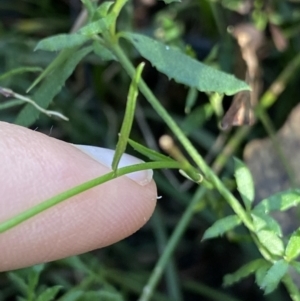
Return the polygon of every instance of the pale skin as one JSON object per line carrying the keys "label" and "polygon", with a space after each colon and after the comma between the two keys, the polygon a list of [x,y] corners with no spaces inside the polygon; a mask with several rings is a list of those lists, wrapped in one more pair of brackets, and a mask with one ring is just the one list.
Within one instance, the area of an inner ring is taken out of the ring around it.
{"label": "pale skin", "polygon": [[[156,187],[149,172],[143,171],[135,176],[134,180],[124,176],[104,184],[71,198],[9,230],[0,234],[0,271],[12,270],[44,262],[48,262],[110,245],[134,233],[148,221],[154,210],[157,196]],[[66,190],[110,171],[107,167],[72,145],[32,130],[6,123],[0,122],[0,223],[37,204]]]}

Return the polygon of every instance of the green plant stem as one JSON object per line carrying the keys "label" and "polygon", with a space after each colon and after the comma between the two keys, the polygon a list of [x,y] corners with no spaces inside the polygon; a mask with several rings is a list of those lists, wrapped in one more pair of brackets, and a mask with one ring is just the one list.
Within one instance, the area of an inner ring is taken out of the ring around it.
{"label": "green plant stem", "polygon": [[[146,98],[155,110],[161,117],[183,146],[197,165],[203,172],[208,181],[212,183],[219,192],[226,200],[234,211],[241,219],[247,228],[252,231],[254,230],[251,218],[245,211],[239,202],[225,186],[221,181],[214,173],[206,163],[204,159],[199,155],[197,151],[179,127],[156,98],[152,92],[148,87],[142,79],[139,83],[139,87],[141,91]],[[122,49],[117,45],[112,45],[112,50],[124,68],[131,78],[133,77],[135,72],[135,68],[124,53]]]}
{"label": "green plant stem", "polygon": [[289,294],[293,301],[300,301],[300,293],[298,288],[293,281],[290,275],[289,276],[288,274],[283,277],[282,281],[286,288],[289,293]]}
{"label": "green plant stem", "polygon": [[[106,279],[110,282],[112,282],[116,283],[120,286],[125,290],[131,292],[135,292],[133,293],[139,294],[143,287],[142,282],[144,278],[144,277],[139,275],[138,279],[135,274],[130,273],[119,270],[114,269],[110,269],[106,267],[102,272],[105,278]],[[166,297],[166,296],[159,292],[154,292],[152,299],[154,301],[170,301],[170,299]]]}
{"label": "green plant stem", "polygon": [[86,182],[82,184],[63,192],[43,202],[36,205],[21,213],[16,216],[9,219],[5,221],[0,224],[0,234],[14,227],[38,214],[58,204],[67,199],[94,187],[124,175],[130,173],[143,170],[152,169],[170,168],[174,168],[178,169],[178,163],[169,161],[165,162],[156,162],[142,163],[130,166],[125,167],[118,169],[116,173],[113,171],[99,177]]}
{"label": "green plant stem", "polygon": [[296,71],[300,68],[300,53],[298,53],[289,63],[276,79],[269,88],[262,96],[260,102],[260,106],[266,109],[273,105],[276,100],[277,100],[279,95],[284,91],[288,83],[291,81],[292,77],[296,75]]}
{"label": "green plant stem", "polygon": [[199,187],[193,198],[188,206],[179,222],[171,236],[165,249],[162,255],[159,259],[155,266],[151,275],[147,283],[144,287],[141,295],[139,301],[148,301],[152,296],[154,292],[156,286],[162,275],[167,264],[182,236],[184,232],[188,226],[195,212],[195,209],[198,203],[202,198],[206,192],[206,189],[203,187]]}

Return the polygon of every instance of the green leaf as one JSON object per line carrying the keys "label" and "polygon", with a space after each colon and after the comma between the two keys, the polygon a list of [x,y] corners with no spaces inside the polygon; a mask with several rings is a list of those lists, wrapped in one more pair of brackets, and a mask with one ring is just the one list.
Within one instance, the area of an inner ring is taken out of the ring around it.
{"label": "green leaf", "polygon": [[190,87],[194,87],[203,92],[211,92],[224,93],[228,95],[234,94],[242,90],[250,90],[249,86],[244,82],[237,79],[233,76],[205,65],[179,51],[179,50],[150,38],[143,35],[126,32],[121,34],[134,45],[143,57],[150,61],[152,65],[156,67],[161,72],[177,82],[186,85]]}
{"label": "green leaf", "polygon": [[44,269],[45,265],[46,264],[41,264],[33,266],[29,268],[28,269],[28,284],[29,290],[33,293],[34,293],[38,284],[40,277],[40,275]]}
{"label": "green leaf", "polygon": [[289,189],[291,190],[284,191],[273,195],[261,201],[255,208],[255,210],[260,210],[266,213],[270,212],[271,211],[284,211],[289,209],[292,207],[296,207],[300,202],[300,190],[298,189]]}
{"label": "green leaf", "polygon": [[145,63],[143,61],[136,69],[136,71],[133,77],[130,85],[128,94],[126,107],[125,114],[121,128],[118,141],[113,159],[112,166],[112,170],[116,171],[120,160],[124,152],[125,152],[128,140],[131,130],[133,122],[138,94],[138,86]]}
{"label": "green leaf", "polygon": [[[136,151],[145,156],[151,160],[156,161],[170,161],[177,162],[171,158],[164,155],[146,147],[130,139],[128,139],[128,142]],[[178,169],[180,166],[178,162],[178,164]]]}
{"label": "green leaf", "polygon": [[[60,66],[60,68],[56,68],[47,78],[32,97],[42,108],[47,108],[50,103],[53,99],[60,91],[66,80],[70,76],[77,65],[88,53],[92,51],[92,47],[90,46],[81,49],[76,52],[64,62]],[[29,126],[36,121],[40,113],[39,111],[35,109],[32,105],[28,104],[22,110],[16,118],[15,123],[21,125],[25,126]]]}
{"label": "green leaf", "polygon": [[70,291],[61,297],[60,296],[59,301],[75,301],[79,299],[80,298],[82,298],[82,300],[85,300],[81,297],[83,297],[84,293],[84,291],[80,290],[74,290]]}
{"label": "green leaf", "polygon": [[271,266],[271,263],[264,261],[260,266],[255,272],[255,280],[258,286],[261,287],[264,279],[266,275],[268,270]]}
{"label": "green leaf", "polygon": [[85,300],[82,298],[84,294],[84,291],[80,290],[73,290],[71,291],[70,291],[64,295],[59,298],[59,301],[75,301],[80,298],[82,299],[80,300]]}
{"label": "green leaf", "polygon": [[44,291],[37,297],[36,301],[49,301],[54,300],[54,299],[58,293],[62,288],[62,286],[61,285],[58,285],[48,288]]}
{"label": "green leaf", "polygon": [[252,176],[247,166],[240,160],[236,158],[234,158],[235,166],[235,176],[238,190],[243,200],[245,206],[248,211],[251,209],[252,204],[254,200],[255,192]]}
{"label": "green leaf", "polygon": [[17,286],[22,293],[22,294],[26,296],[28,292],[28,285],[25,281],[23,276],[22,278],[17,272],[9,272],[8,275],[9,279]]}
{"label": "green leaf", "polygon": [[94,41],[93,45],[93,49],[94,53],[98,56],[104,61],[117,60],[117,59],[113,53],[105,47],[98,42],[99,41]]}
{"label": "green leaf", "polygon": [[271,216],[260,211],[253,210],[251,213],[252,218],[256,233],[262,230],[270,230],[274,232],[277,236],[282,237],[282,232],[280,224]]}
{"label": "green leaf", "polygon": [[106,1],[104,2],[97,8],[96,13],[98,18],[102,18],[107,16],[111,7],[114,3],[113,1]]}
{"label": "green leaf", "polygon": [[15,99],[14,100],[10,100],[2,104],[0,104],[0,110],[2,110],[10,108],[16,106],[25,104],[24,103],[24,101],[23,100]]}
{"label": "green leaf", "polygon": [[285,260],[290,261],[294,259],[300,255],[300,228],[293,233],[288,242],[285,252],[287,259]]}
{"label": "green leaf", "polygon": [[188,94],[186,100],[185,109],[185,113],[188,114],[189,114],[192,108],[195,104],[197,100],[198,94],[198,93],[197,89],[192,87],[193,88],[189,88]]}
{"label": "green leaf", "polygon": [[97,8],[96,3],[94,1],[90,0],[81,0],[81,1],[88,13],[89,19],[89,20],[93,20],[92,19]]}
{"label": "green leaf", "polygon": [[252,274],[258,270],[261,266],[265,264],[266,261],[263,259],[256,259],[246,264],[240,268],[235,272],[231,274],[226,274],[228,275],[224,276],[223,283],[224,286],[229,286]]}
{"label": "green leaf", "polygon": [[105,17],[101,19],[94,22],[88,24],[81,28],[78,32],[79,34],[87,36],[93,36],[101,33],[108,30],[108,29],[111,25],[115,19],[115,16],[112,14],[110,14]]}
{"label": "green leaf", "polygon": [[257,233],[257,236],[261,243],[271,254],[279,256],[283,256],[284,252],[284,245],[282,241],[273,231],[267,230],[262,230]]}
{"label": "green leaf", "polygon": [[58,51],[62,50],[66,48],[70,48],[82,45],[83,44],[89,40],[89,37],[74,33],[76,34],[61,34],[52,36],[44,39],[38,42],[38,43],[34,50],[57,51]]}
{"label": "green leaf", "polygon": [[0,75],[0,80],[3,80],[18,74],[22,74],[28,72],[41,72],[43,69],[39,67],[29,67],[23,66],[25,67],[19,67],[11,70],[5,73]]}
{"label": "green leaf", "polygon": [[266,275],[263,279],[261,286],[262,289],[264,289],[265,293],[268,294],[275,290],[279,284],[281,279],[286,273],[288,269],[289,265],[287,262],[282,259],[283,260],[276,261],[271,267],[268,271]]}
{"label": "green leaf", "polygon": [[75,54],[78,49],[78,47],[73,47],[75,48],[67,48],[61,51],[57,56],[46,68],[34,81],[27,90],[26,92],[28,93],[31,90],[52,72],[57,68],[61,68],[59,67],[67,60]]}
{"label": "green leaf", "polygon": [[230,230],[231,230],[242,223],[241,222],[240,218],[236,215],[232,215],[225,217],[217,221],[210,227],[206,230],[203,236],[202,240],[203,240],[216,237],[222,235],[226,232]]}

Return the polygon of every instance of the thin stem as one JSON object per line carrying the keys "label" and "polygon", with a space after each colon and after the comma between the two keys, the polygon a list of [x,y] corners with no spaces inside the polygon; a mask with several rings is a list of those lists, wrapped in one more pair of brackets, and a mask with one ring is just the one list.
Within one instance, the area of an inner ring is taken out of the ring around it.
{"label": "thin stem", "polygon": [[13,90],[1,87],[0,88],[0,94],[1,94],[6,97],[13,97],[22,101],[30,104],[34,106],[36,109],[50,117],[52,116],[56,116],[66,121],[70,120],[67,117],[60,113],[55,111],[47,110],[41,107],[33,100],[29,98],[14,92]]}
{"label": "thin stem", "polygon": [[282,281],[286,288],[289,294],[293,301],[300,301],[300,293],[298,288],[295,284],[290,275],[286,274],[283,278]]}
{"label": "thin stem", "polygon": [[155,162],[143,163],[125,167],[118,169],[116,173],[113,171],[101,176],[86,182],[68,190],[61,193],[45,201],[34,206],[12,218],[4,222],[0,223],[0,234],[14,227],[38,214],[62,202],[63,201],[94,187],[109,181],[126,174],[142,170],[152,169],[171,168],[178,168],[178,163],[169,161],[165,162]]}

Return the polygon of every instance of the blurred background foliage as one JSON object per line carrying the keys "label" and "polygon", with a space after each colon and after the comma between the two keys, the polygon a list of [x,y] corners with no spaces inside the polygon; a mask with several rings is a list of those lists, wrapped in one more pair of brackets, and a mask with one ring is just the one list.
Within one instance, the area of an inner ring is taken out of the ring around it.
{"label": "blurred background foliage", "polygon": [[[270,0],[187,0],[169,5],[157,0],[136,0],[129,2],[119,18],[119,29],[145,33],[171,45],[175,45],[194,57],[224,71],[235,74],[240,55],[236,41],[227,31],[228,26],[236,26],[245,22],[254,25],[266,34],[260,62],[263,73],[262,77],[263,91],[267,90],[285,67],[297,54],[300,48],[300,1]],[[142,289],[169,236],[193,194],[195,187],[175,172],[167,171],[155,171],[155,177],[160,199],[154,217],[136,234],[112,246],[83,255],[11,273],[0,273],[0,300],[37,300],[37,296],[44,292],[40,300],[51,300],[51,296],[56,300],[136,300]],[[264,296],[255,284],[253,278],[249,278],[230,288],[222,289],[222,276],[233,271],[258,254],[243,229],[232,231],[222,238],[201,242],[204,230],[215,220],[231,212],[227,205],[216,192],[210,192],[205,198],[176,250],[172,260],[153,300],[244,300],[289,300],[284,291],[279,289],[269,296]],[[88,55],[78,66],[63,88],[50,105],[49,109],[60,111],[70,118],[68,122],[42,115],[31,128],[53,137],[73,143],[94,145],[111,148],[115,147],[125,108],[129,79],[116,61],[102,61],[94,55]],[[0,85],[23,95],[37,75],[39,69],[18,73],[8,77],[1,77],[5,72],[22,67],[45,68],[57,54],[41,51],[33,51],[36,44],[42,38],[56,34],[69,32],[82,9],[81,2],[77,0],[0,0]],[[212,106],[211,96],[196,91],[170,81],[147,64],[143,76],[149,86],[198,148],[200,153],[211,163],[229,146],[230,153],[242,157],[245,145],[254,139],[268,137],[265,129],[259,122],[249,130],[241,132],[238,128],[222,134],[218,128],[219,116],[215,112],[227,110],[231,102],[231,97],[225,97],[222,107],[217,109]],[[159,149],[157,142],[159,137],[169,131],[146,101],[140,96],[131,138],[154,149]],[[287,87],[268,111],[275,129],[280,129],[299,101],[299,70],[289,80]],[[0,121],[14,122],[24,104],[0,96]],[[235,185],[232,179],[232,160],[225,160],[218,169],[225,183],[234,190]],[[133,49],[124,44],[136,65],[141,60]],[[225,144],[237,133],[242,133],[234,145]],[[129,153],[136,155],[133,150],[128,149]]]}

